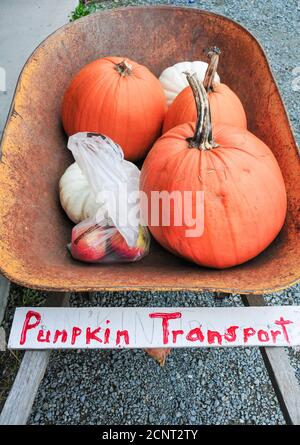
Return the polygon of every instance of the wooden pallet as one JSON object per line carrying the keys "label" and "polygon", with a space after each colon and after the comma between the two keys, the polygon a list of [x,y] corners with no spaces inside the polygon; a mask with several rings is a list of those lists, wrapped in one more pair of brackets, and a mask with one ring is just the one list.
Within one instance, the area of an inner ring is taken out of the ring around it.
{"label": "wooden pallet", "polygon": [[[29,418],[38,389],[47,368],[51,351],[47,350],[39,351],[26,351],[23,358],[15,380],[0,416],[0,425],[25,425]],[[283,414],[287,424],[300,425],[300,387],[292,367],[289,360],[288,354],[285,348],[277,347],[266,347],[260,349],[266,367],[270,377]],[[67,306],[69,301],[69,293],[49,293],[47,300],[46,305],[50,307]],[[252,306],[264,306],[264,301],[263,296],[246,295],[241,297],[245,305]],[[2,300],[7,299],[9,284],[1,280]]]}

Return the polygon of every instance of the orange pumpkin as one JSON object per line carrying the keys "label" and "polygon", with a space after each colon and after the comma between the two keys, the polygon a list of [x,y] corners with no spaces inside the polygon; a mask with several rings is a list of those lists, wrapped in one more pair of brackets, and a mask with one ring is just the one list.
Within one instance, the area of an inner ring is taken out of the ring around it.
{"label": "orange pumpkin", "polygon": [[[207,69],[204,81],[204,86],[209,95],[209,100],[211,112],[212,124],[213,128],[218,123],[226,124],[243,128],[247,128],[247,124],[246,115],[242,104],[239,98],[228,86],[222,83],[212,83],[217,69],[220,52],[217,48],[213,48],[209,53],[210,58],[210,63]],[[169,108],[164,121],[163,129],[163,133],[180,124],[188,122],[194,122],[197,117],[197,113],[194,96],[190,87],[188,86],[177,96]]]}
{"label": "orange pumpkin", "polygon": [[84,67],[72,80],[64,96],[62,108],[62,120],[65,131],[69,135],[83,131],[101,133],[111,138],[122,147],[126,159],[133,161],[143,158],[153,143],[161,133],[161,129],[167,106],[165,96],[159,80],[145,67],[130,60],[119,57],[108,57],[94,61]]}
{"label": "orange pumpkin", "polygon": [[[149,229],[156,240],[168,250],[200,265],[216,268],[226,268],[240,264],[256,256],[270,244],[278,234],[285,220],[287,203],[285,186],[280,169],[272,152],[262,141],[245,129],[223,125],[216,125],[212,132],[207,94],[202,84],[193,76],[187,75],[198,105],[198,118],[196,124],[188,123],[177,126],[165,134],[154,144],[143,165],[140,182],[141,189],[148,197],[148,215]],[[180,192],[191,191],[189,215],[184,212],[189,209],[184,196],[182,208],[176,206],[172,200],[169,208],[163,207],[161,199],[158,208],[153,208],[153,191]],[[187,229],[195,231],[197,224],[203,217],[204,229],[195,236],[189,236]],[[163,225],[162,219],[165,211],[170,211],[170,225]],[[203,209],[199,203],[203,197],[204,203]],[[177,220],[179,212],[182,220]],[[199,191],[204,192],[198,196]]]}

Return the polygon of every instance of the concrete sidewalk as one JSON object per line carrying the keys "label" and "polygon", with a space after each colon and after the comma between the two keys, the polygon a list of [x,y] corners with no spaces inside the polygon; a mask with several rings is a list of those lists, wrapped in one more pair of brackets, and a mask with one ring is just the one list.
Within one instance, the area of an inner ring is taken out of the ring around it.
{"label": "concrete sidewalk", "polygon": [[50,34],[58,28],[69,21],[68,16],[73,9],[77,6],[79,0],[1,0],[0,11],[0,68],[4,68],[6,75],[6,92],[1,91],[2,87],[0,81],[0,138],[2,133],[6,120],[18,77],[24,64],[36,46]]}

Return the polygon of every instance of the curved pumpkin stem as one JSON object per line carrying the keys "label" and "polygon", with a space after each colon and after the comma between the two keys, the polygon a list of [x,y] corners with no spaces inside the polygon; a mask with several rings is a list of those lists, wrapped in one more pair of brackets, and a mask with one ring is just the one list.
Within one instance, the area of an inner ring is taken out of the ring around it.
{"label": "curved pumpkin stem", "polygon": [[195,133],[193,137],[187,139],[191,148],[200,148],[201,140],[202,136],[201,135],[203,131],[204,121],[205,115],[204,117],[205,105],[204,100],[200,90],[200,86],[198,82],[197,83],[197,78],[195,73],[191,74],[189,72],[185,72],[188,82],[192,90],[194,97],[196,106],[197,116],[196,126]]}
{"label": "curved pumpkin stem", "polygon": [[132,65],[130,64],[125,60],[123,60],[123,61],[115,65],[115,68],[121,76],[125,77],[131,74],[132,72]]}
{"label": "curved pumpkin stem", "polygon": [[190,73],[186,73],[187,80],[192,90],[195,100],[197,111],[197,119],[195,128],[195,132],[193,137],[187,139],[190,148],[197,148],[203,150],[209,150],[218,146],[213,139],[212,133],[211,118],[209,102],[207,93],[201,81],[200,82],[195,73],[191,75]]}
{"label": "curved pumpkin stem", "polygon": [[217,70],[219,59],[219,57],[221,53],[220,49],[217,47],[213,47],[211,48],[210,48],[207,54],[210,58],[210,62],[206,71],[205,76],[203,83],[205,89],[208,93],[213,90],[213,84],[215,75]]}

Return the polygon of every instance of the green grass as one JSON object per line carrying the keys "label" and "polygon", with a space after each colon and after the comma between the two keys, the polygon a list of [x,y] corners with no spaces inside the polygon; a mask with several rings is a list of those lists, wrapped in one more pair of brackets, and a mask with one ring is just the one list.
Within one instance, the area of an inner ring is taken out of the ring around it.
{"label": "green grass", "polygon": [[95,5],[92,3],[86,5],[85,6],[81,0],[78,5],[75,9],[75,10],[71,12],[70,17],[70,21],[74,21],[85,16],[89,15],[90,13],[95,11]]}
{"label": "green grass", "polygon": [[[102,2],[96,1],[92,1],[85,5],[80,1],[78,5],[75,9],[70,15],[70,21],[73,21],[90,14],[101,10],[132,6],[147,5],[147,0],[106,0]],[[172,2],[167,0],[157,0],[156,4],[168,4],[168,3],[172,4]]]}
{"label": "green grass", "polygon": [[23,352],[19,351],[7,351],[3,352],[0,352],[0,413],[2,409],[9,392],[11,388],[16,375],[20,365],[21,359],[22,361]]}

